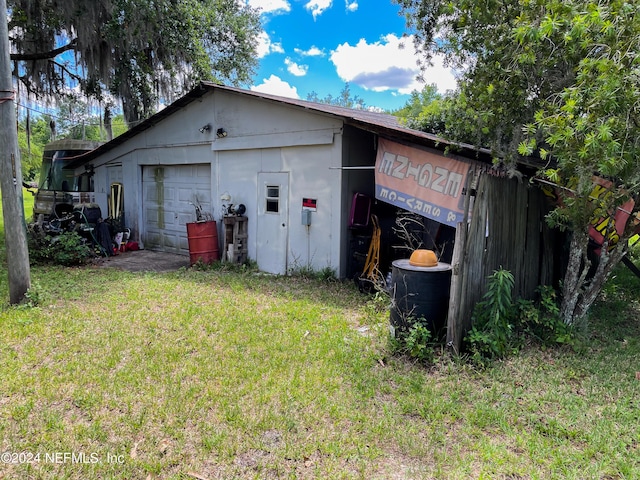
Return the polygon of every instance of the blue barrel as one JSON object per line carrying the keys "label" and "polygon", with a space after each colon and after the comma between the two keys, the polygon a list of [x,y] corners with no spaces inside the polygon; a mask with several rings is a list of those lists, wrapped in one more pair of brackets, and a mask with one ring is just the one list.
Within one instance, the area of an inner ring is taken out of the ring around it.
{"label": "blue barrel", "polygon": [[428,328],[437,340],[446,332],[446,322],[448,311],[452,268],[450,264],[440,262],[434,267],[422,267],[410,265],[408,258],[392,262],[391,292],[393,301],[390,316],[390,321],[396,335],[401,332],[407,332],[416,322],[420,322]]}

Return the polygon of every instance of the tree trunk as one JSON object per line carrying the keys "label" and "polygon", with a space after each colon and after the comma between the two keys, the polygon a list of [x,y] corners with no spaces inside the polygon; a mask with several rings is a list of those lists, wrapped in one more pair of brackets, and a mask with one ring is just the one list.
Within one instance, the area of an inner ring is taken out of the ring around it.
{"label": "tree trunk", "polygon": [[0,0],[0,188],[2,192],[2,200],[9,285],[10,303],[15,304],[22,302],[30,286],[30,272],[22,190],[22,176],[17,134],[15,106],[11,72],[6,0]]}
{"label": "tree trunk", "polygon": [[626,246],[627,240],[625,236],[611,252],[607,251],[608,241],[602,247],[598,265],[592,278],[587,279],[587,274],[591,264],[587,256],[587,250],[589,238],[587,232],[574,232],[572,236],[569,255],[569,260],[562,287],[562,302],[560,310],[561,317],[566,324],[571,325],[585,317],[589,309],[597,298],[615,266],[621,261],[627,250]]}
{"label": "tree trunk", "polygon": [[582,285],[589,267],[586,253],[588,242],[588,233],[585,231],[574,231],[571,236],[568,263],[563,282],[562,289],[562,301],[560,309],[560,314],[563,321],[569,325],[573,323],[575,310],[581,295]]}
{"label": "tree trunk", "polygon": [[598,267],[593,277],[589,283],[585,288],[581,298],[576,307],[574,314],[576,320],[584,317],[591,306],[595,301],[616,265],[622,260],[627,250],[626,246],[627,240],[625,239],[618,244],[615,249],[610,252],[605,251],[608,244],[603,247]]}
{"label": "tree trunk", "polygon": [[110,142],[113,138],[112,120],[110,107],[107,105],[104,110],[104,126],[106,133],[106,140]]}
{"label": "tree trunk", "polygon": [[142,116],[140,107],[139,103],[134,99],[128,99],[123,97],[122,101],[123,113],[124,119],[129,129],[135,126],[142,120]]}

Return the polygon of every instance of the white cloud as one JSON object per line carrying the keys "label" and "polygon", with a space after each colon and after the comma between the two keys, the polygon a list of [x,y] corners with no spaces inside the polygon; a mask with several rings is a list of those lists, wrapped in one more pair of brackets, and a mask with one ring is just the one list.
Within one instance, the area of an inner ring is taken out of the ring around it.
{"label": "white cloud", "polygon": [[292,98],[296,99],[300,98],[297,92],[297,89],[273,74],[267,79],[263,79],[263,83],[255,86],[251,87],[252,91],[260,92]]}
{"label": "white cloud", "polygon": [[261,31],[258,36],[258,41],[257,52],[258,58],[262,58],[271,53],[284,53],[284,49],[282,47],[280,43],[273,43],[265,31]]}
{"label": "white cloud", "polygon": [[325,55],[324,51],[315,46],[311,46],[308,50],[304,50],[297,48],[294,49],[295,53],[296,53],[302,56],[323,56]]}
{"label": "white cloud", "polygon": [[262,13],[280,13],[289,12],[291,9],[289,2],[286,0],[247,0],[248,5],[254,8],[260,9]]}
{"label": "white cloud", "polygon": [[332,0],[310,0],[304,7],[311,12],[314,18],[320,15],[326,10],[332,6]]}
{"label": "white cloud", "polygon": [[[402,39],[390,33],[377,42],[369,44],[362,38],[354,47],[347,43],[342,44],[332,51],[330,57],[336,68],[338,74],[342,80],[356,84],[366,89],[374,91],[395,91],[401,94],[407,94],[415,90],[421,90],[424,86],[424,82],[428,84],[436,83],[439,91],[444,92],[455,89],[456,85],[455,77],[451,71],[443,66],[442,58],[438,57],[433,59],[434,65],[421,72],[416,60],[424,58],[424,54],[417,53],[414,48],[412,36]],[[417,76],[422,76],[425,82],[417,81]]]}
{"label": "white cloud", "polygon": [[345,0],[346,8],[347,11],[352,12],[357,11],[359,7],[359,5],[357,1],[355,0],[351,1],[349,0]]}
{"label": "white cloud", "polygon": [[294,62],[290,58],[286,58],[285,63],[289,72],[295,76],[303,76],[307,74],[308,69],[308,65],[300,65]]}

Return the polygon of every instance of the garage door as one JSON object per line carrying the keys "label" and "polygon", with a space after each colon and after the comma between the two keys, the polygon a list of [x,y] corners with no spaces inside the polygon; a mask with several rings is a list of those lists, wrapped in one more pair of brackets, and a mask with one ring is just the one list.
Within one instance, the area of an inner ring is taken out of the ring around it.
{"label": "garage door", "polygon": [[195,208],[193,204],[199,203],[204,212],[211,212],[211,166],[207,164],[196,164],[192,165],[158,166],[143,166],[143,215],[144,231],[142,235],[145,248],[173,253],[189,255],[186,224],[196,220]]}

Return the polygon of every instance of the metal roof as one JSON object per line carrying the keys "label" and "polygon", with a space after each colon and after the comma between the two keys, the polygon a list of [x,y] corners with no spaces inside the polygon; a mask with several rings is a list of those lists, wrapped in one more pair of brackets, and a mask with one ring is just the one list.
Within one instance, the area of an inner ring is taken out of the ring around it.
{"label": "metal roof", "polygon": [[449,141],[432,134],[408,128],[400,123],[397,117],[389,114],[359,109],[355,109],[285,97],[207,82],[200,82],[197,86],[183,96],[160,111],[112,140],[81,156],[75,162],[71,162],[64,168],[76,168],[88,162],[122,144],[131,138],[146,130],[151,128],[172,114],[208,93],[218,90],[225,91],[301,108],[311,111],[334,116],[341,117],[346,124],[390,138],[443,150],[447,147],[454,147],[456,154],[482,160],[489,161],[493,158],[490,150],[467,144]]}

